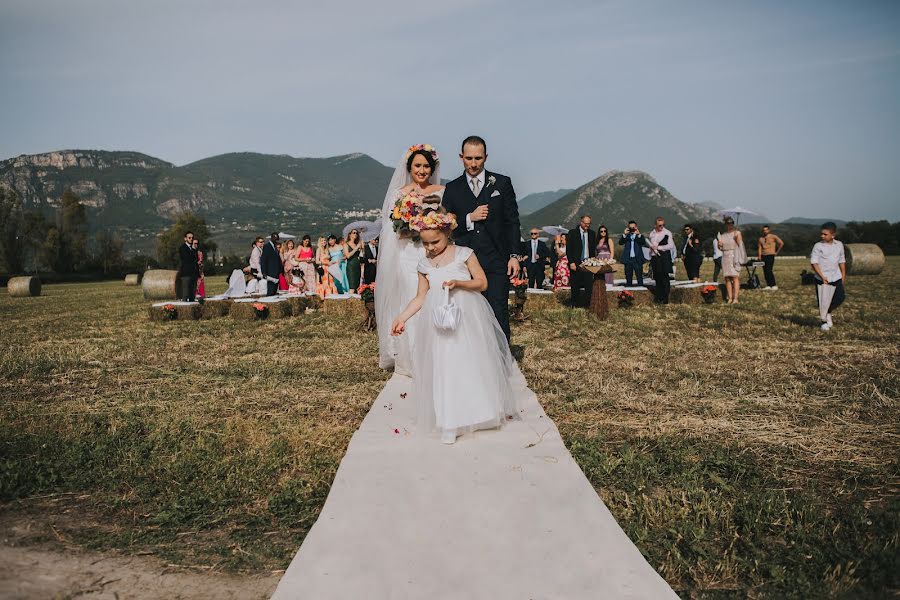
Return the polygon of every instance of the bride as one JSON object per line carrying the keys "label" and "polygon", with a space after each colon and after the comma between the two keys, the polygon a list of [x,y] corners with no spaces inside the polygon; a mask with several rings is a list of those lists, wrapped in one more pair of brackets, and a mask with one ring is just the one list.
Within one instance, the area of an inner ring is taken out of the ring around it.
{"label": "bride", "polygon": [[440,204],[444,189],[440,184],[440,165],[438,152],[427,143],[409,147],[401,158],[388,187],[382,210],[382,226],[379,244],[378,269],[376,277],[375,305],[377,322],[385,325],[378,328],[379,346],[379,366],[384,369],[393,368],[395,373],[412,376],[412,357],[414,350],[414,332],[420,316],[415,316],[406,323],[407,336],[392,337],[389,325],[416,294],[418,285],[417,264],[426,256],[421,242],[413,238],[410,228],[396,225],[400,220],[394,217],[396,202],[411,193],[423,197],[426,203]]}

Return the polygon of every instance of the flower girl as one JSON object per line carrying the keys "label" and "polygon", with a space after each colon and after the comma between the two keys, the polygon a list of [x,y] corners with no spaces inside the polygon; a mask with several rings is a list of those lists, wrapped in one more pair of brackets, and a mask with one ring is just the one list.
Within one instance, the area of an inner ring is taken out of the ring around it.
{"label": "flower girl", "polygon": [[456,226],[455,216],[438,211],[429,211],[410,222],[412,229],[419,232],[426,254],[418,264],[418,293],[392,324],[392,335],[402,335],[408,319],[422,309],[424,322],[416,328],[413,363],[413,391],[416,399],[418,427],[425,431],[440,430],[443,443],[453,444],[458,434],[500,426],[506,418],[517,414],[515,387],[524,387],[524,380],[510,353],[506,338],[482,292],[487,288],[486,276],[473,250],[450,243],[450,233]]}

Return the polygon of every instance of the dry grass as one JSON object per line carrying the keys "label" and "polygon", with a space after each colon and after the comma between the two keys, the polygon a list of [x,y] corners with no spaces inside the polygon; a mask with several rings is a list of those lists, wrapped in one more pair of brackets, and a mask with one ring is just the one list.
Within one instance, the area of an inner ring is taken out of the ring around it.
{"label": "dry grass", "polygon": [[[524,346],[523,371],[591,482],[646,557],[684,597],[741,597],[882,596],[898,591],[898,503],[900,311],[893,295],[900,282],[900,260],[891,259],[885,276],[851,279],[833,332],[818,331],[812,289],[799,286],[800,261],[781,261],[779,293],[745,292],[742,305],[644,307],[614,311],[602,324],[583,312],[560,308],[531,312],[529,321],[514,329],[514,344]],[[139,289],[110,284],[46,286],[44,297],[18,300],[0,292],[0,332],[9,345],[0,352],[0,497],[5,503],[0,519],[8,528],[21,514],[46,525],[11,537],[15,544],[49,543],[155,552],[174,562],[243,571],[284,568],[318,514],[346,445],[387,375],[376,368],[374,335],[355,332],[362,315],[320,312],[278,321],[238,322],[231,319],[150,323]]]}

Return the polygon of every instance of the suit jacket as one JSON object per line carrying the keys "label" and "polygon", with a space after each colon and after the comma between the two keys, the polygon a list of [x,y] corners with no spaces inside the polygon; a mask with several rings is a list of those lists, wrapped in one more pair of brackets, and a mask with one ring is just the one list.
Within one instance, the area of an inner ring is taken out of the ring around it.
{"label": "suit jacket", "polygon": [[543,241],[538,240],[537,245],[537,261],[532,264],[531,257],[532,259],[531,241],[530,239],[520,243],[520,255],[525,257],[522,266],[526,267],[534,265],[539,265],[543,267],[546,265],[550,256],[550,250]]}
{"label": "suit jacket", "polygon": [[280,274],[282,269],[280,256],[277,250],[271,241],[266,241],[263,247],[260,263],[261,274],[265,277],[273,277],[277,279]]}
{"label": "suit jacket", "polygon": [[694,235],[689,240],[693,243],[689,243],[686,237],[682,247],[682,254],[685,261],[689,263],[697,260],[698,258],[702,260],[702,246],[701,241],[698,236]]}
{"label": "suit jacket", "polygon": [[[619,245],[623,246],[623,252],[616,258],[621,262],[630,262],[642,264],[646,261],[643,250],[647,245],[647,241],[642,234],[637,235],[632,241],[630,235],[623,234],[620,238]],[[630,256],[632,245],[634,246],[635,257],[633,258]]]}
{"label": "suit jacket", "polygon": [[[377,257],[373,255],[368,243],[363,245],[363,251],[364,281],[367,283],[371,283],[375,281],[377,273],[377,263],[371,263],[368,261],[373,259],[377,260]],[[376,247],[376,253],[378,250]]]}
{"label": "suit jacket", "polygon": [[179,263],[178,277],[199,277],[200,274],[197,251],[190,247],[185,242],[179,246]]}
{"label": "suit jacket", "polygon": [[[577,227],[570,230],[567,236],[567,240],[566,253],[568,262],[579,264],[582,262],[583,250],[581,236],[581,228]],[[594,257],[597,243],[596,231],[590,229],[586,232],[588,241],[587,256]]]}
{"label": "suit jacket", "polygon": [[[473,194],[468,182],[468,177],[464,174],[448,183],[444,192],[442,204],[445,209],[456,216],[458,226],[454,231],[453,236],[456,243],[473,249],[477,258],[486,272],[496,273],[505,272],[510,256],[519,253],[521,236],[518,209],[515,192],[509,177],[485,170],[485,183],[477,198]],[[466,225],[466,216],[482,204],[486,204],[489,209],[488,219],[473,223],[474,227],[473,231],[468,231]]]}

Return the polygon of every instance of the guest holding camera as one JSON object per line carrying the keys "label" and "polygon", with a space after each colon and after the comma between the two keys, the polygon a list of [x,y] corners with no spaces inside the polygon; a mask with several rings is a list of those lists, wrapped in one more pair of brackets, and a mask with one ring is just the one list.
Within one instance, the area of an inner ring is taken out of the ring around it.
{"label": "guest holding camera", "polygon": [[643,265],[646,261],[643,251],[647,243],[645,238],[641,233],[635,221],[629,221],[628,226],[623,233],[618,244],[624,247],[619,261],[623,264],[626,280],[626,285],[630,288],[633,284],[633,278],[636,273],[638,286],[643,286]]}

